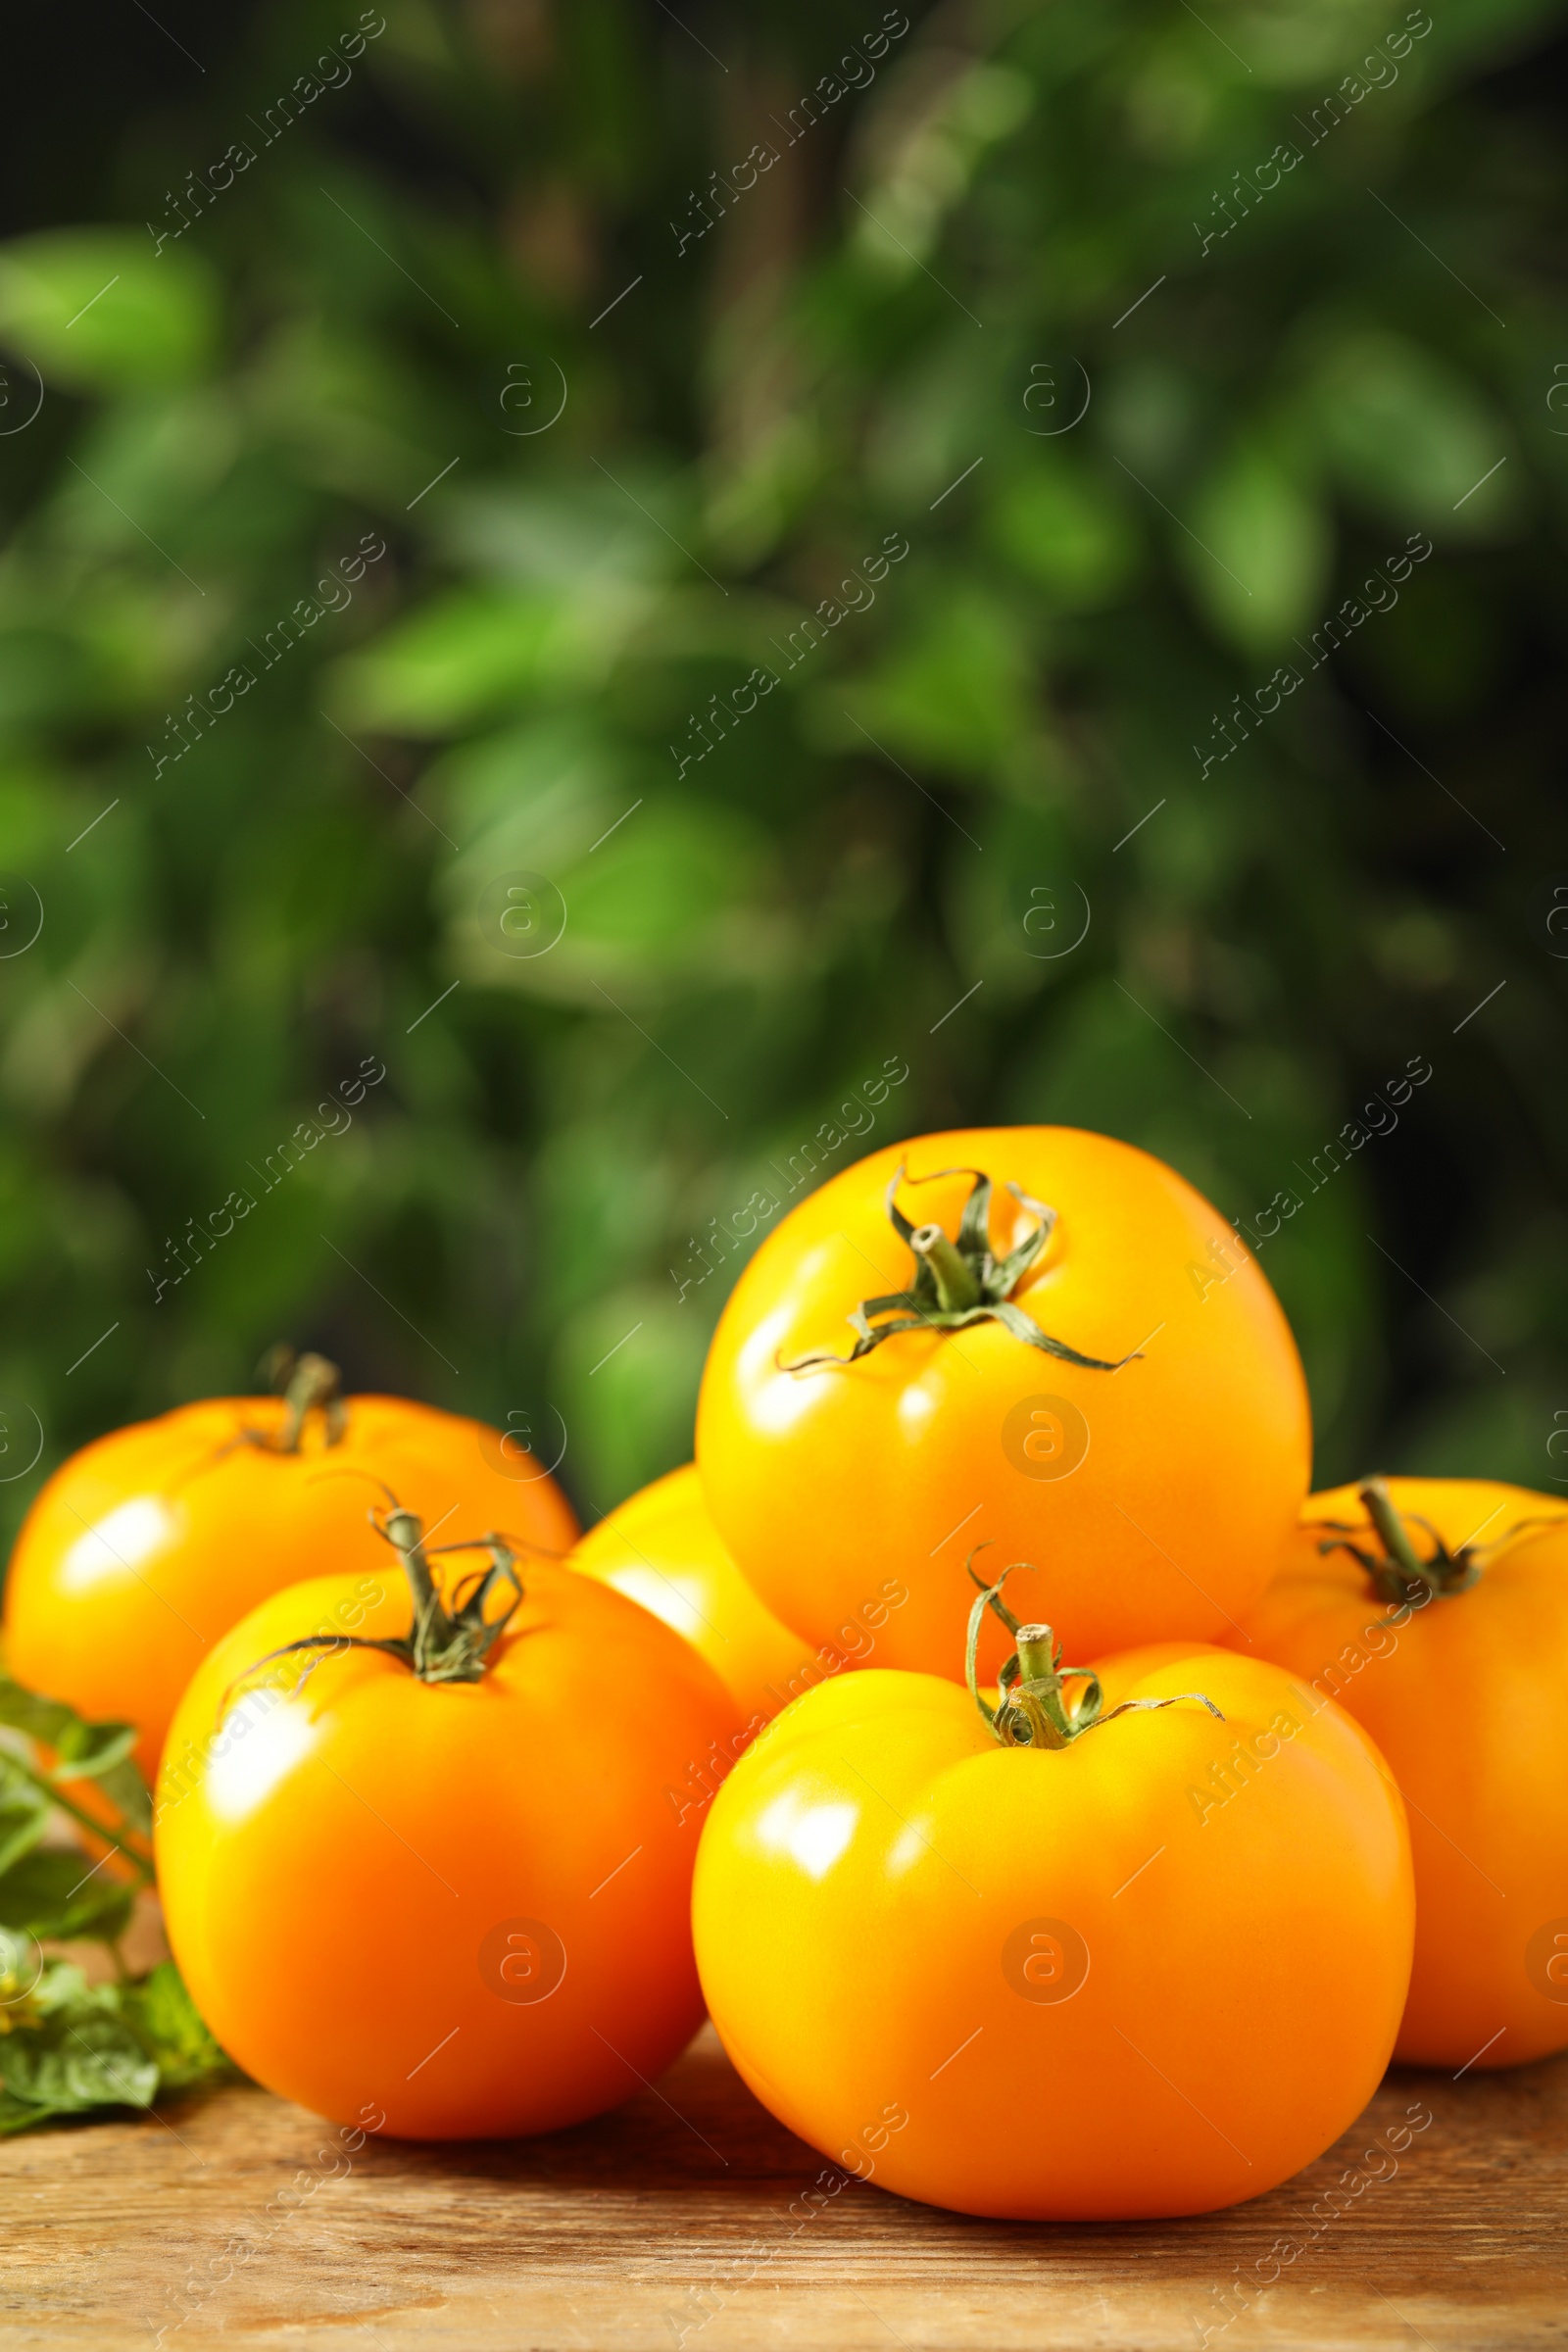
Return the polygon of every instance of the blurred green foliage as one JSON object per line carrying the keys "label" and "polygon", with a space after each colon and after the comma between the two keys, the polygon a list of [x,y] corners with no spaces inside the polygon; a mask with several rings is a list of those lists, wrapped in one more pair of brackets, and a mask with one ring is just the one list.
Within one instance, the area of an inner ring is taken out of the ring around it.
{"label": "blurred green foliage", "polygon": [[[1250,1230],[1282,1190],[1300,1201],[1262,1251],[1308,1360],[1326,1478],[1373,1463],[1551,1480],[1568,1290],[1563,1010],[1568,892],[1549,659],[1562,624],[1568,363],[1551,237],[1563,219],[1561,10],[1531,0],[1215,0],[1203,16],[1146,0],[889,9],[835,0],[666,12],[616,0],[385,0],[384,11],[285,3],[99,28],[154,54],[108,131],[100,104],[0,254],[0,486],[11,532],[0,569],[0,1384],[12,1517],[55,1459],[109,1423],[240,1385],[275,1337],[325,1347],[352,1375],[527,1428],[590,1513],[685,1455],[705,1341],[743,1247],[711,1236],[811,1143],[822,1173],[892,1137],[966,1120],[1064,1120],[1105,1128],[1166,1155]],[[1298,647],[1413,533],[1435,551],[1323,667]],[[1432,1079],[1315,1191],[1312,1159],[1412,1056]],[[839,1104],[888,1063],[909,1067],[857,1139],[828,1148]],[[345,1122],[315,1109],[368,1060],[386,1071]],[[1303,682],[1261,718],[1258,692],[1287,663]],[[333,588],[366,534],[388,552]]]}

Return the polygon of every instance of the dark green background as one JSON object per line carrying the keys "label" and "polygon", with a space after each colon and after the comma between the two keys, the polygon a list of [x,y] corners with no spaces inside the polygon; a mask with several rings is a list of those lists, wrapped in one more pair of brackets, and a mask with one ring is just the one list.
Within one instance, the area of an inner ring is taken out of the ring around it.
{"label": "dark green background", "polygon": [[[1407,16],[1399,5],[916,7],[909,32],[788,146],[790,112],[883,17],[868,5],[385,4],[386,30],[269,146],[258,123],[358,14],[344,5],[37,12],[16,34],[1,256],[0,853],[9,941],[38,940],[0,963],[0,1384],[10,1407],[11,1512],[65,1451],[111,1423],[238,1384],[277,1336],[325,1347],[352,1375],[531,1429],[590,1513],[687,1453],[699,1363],[733,1259],[700,1285],[692,1239],[740,1208],[887,1059],[909,1065],[862,1145],[969,1119],[1081,1121],[1147,1144],[1250,1225],[1283,1187],[1303,1202],[1263,1255],[1307,1357],[1325,1478],[1372,1465],[1566,1479],[1564,990],[1552,889],[1568,879],[1557,693],[1568,455],[1561,9],[1507,0],[1432,0],[1430,29],[1328,129],[1325,100]],[[1411,532],[1436,552],[1229,760],[1201,768],[1216,710],[1260,685]],[[368,1055],[387,1076],[160,1304],[148,1272]],[[676,772],[692,715],[740,685],[889,533],[910,553],[707,759]],[[548,956],[504,956],[478,914],[486,884],[519,868],[549,877],[568,918]],[[1313,1194],[1298,1173],[1413,1055],[1434,1071],[1389,1131]],[[270,671],[246,653],[368,531],[389,552]],[[257,685],[178,761],[154,771],[169,713],[248,660]],[[779,160],[681,250],[697,191],[766,140]],[[159,250],[176,193],[240,139],[257,160]],[[1283,141],[1301,159],[1264,194],[1256,174]]]}

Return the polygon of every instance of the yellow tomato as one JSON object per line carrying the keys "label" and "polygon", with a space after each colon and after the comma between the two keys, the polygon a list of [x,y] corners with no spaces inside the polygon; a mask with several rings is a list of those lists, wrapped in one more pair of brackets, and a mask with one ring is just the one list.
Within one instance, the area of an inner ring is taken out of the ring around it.
{"label": "yellow tomato", "polygon": [[743,1577],[710,1520],[695,1463],[670,1473],[630,1497],[583,1537],[569,1556],[569,1565],[638,1602],[686,1639],[725,1684],[754,1730],[801,1692],[875,1653],[876,1633],[908,1592],[896,1576],[873,1587],[858,1609],[836,1629],[836,1640],[811,1645],[772,1615]]}
{"label": "yellow tomato", "polygon": [[[964,1555],[984,1543],[996,1561],[1028,1560],[1029,1608],[1083,1657],[1152,1638],[1216,1641],[1259,1593],[1290,1540],[1309,1479],[1308,1398],[1293,1337],[1262,1272],[1218,1212],[1167,1165],[1120,1141],[1064,1127],[946,1132],[870,1153],[801,1201],[761,1244],[737,1282],[715,1331],[698,1401],[697,1455],[713,1521],[764,1603],[810,1642],[829,1640],[868,1590],[895,1574],[910,1589],[878,1645],[877,1663],[956,1674],[971,1596]],[[1003,1650],[986,1628],[982,1662],[994,1674]]]}
{"label": "yellow tomato", "polygon": [[1387,1758],[1409,1806],[1418,1904],[1414,1970],[1396,2055],[1411,2063],[1486,2070],[1538,2058],[1568,2045],[1568,1519],[1560,1498],[1485,1481],[1394,1478],[1309,1496],[1288,1561],[1231,1642],[1278,1662],[1356,1716]]}
{"label": "yellow tomato", "polygon": [[499,1538],[485,1578],[424,1550],[417,1516],[394,1510],[382,1525],[406,1571],[319,1577],[270,1596],[213,1646],[179,1704],[157,1791],[157,1863],[171,1946],[198,2008],[223,2046],[266,2086],[332,2119],[416,2139],[530,2134],[580,2121],[632,2095],[675,2057],[702,2018],[690,1939],[690,1883],[699,1824],[671,1798],[694,1759],[721,1751],[736,1735],[730,1697],[689,1646],[633,1603],[556,1563],[514,1561]]}
{"label": "yellow tomato", "polygon": [[4,1592],[5,1633],[10,1669],[29,1687],[70,1703],[88,1718],[131,1721],[140,1733],[136,1758],[147,1780],[155,1779],[169,1724],[190,1677],[225,1631],[266,1596],[318,1573],[380,1568],[383,1550],[368,1512],[393,1492],[452,1541],[505,1528],[530,1551],[564,1553],[578,1532],[571,1508],[550,1475],[508,1434],[404,1397],[337,1395],[335,1367],[307,1356],[289,1396],[204,1399],[106,1435],[69,1458],[39,1492],[19,1534]]}
{"label": "yellow tomato", "polygon": [[850,2172],[905,2195],[968,2213],[1022,2219],[1106,2219],[1195,2214],[1263,2193],[1318,2156],[1361,2113],[1390,2057],[1408,1982],[1414,1917],[1409,1846],[1398,1790],[1364,1732],[1278,1668],[1209,1648],[1175,1647],[1148,1672],[1104,1670],[1117,1694],[1145,1704],[1073,1730],[1062,1746],[1002,1744],[961,1687],[933,1675],[874,1669],[809,1691],[759,1738],[717,1793],[702,1838],[694,1886],[694,1934],[704,1995],[726,2049],[752,2089],[791,2130]]}

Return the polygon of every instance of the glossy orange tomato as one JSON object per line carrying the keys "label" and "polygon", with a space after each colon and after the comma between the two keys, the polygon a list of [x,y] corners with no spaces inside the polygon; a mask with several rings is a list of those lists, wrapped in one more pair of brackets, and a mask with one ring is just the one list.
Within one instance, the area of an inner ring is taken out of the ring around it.
{"label": "glossy orange tomato", "polygon": [[[878,1638],[878,1663],[956,1673],[971,1597],[964,1557],[984,1542],[988,1560],[1034,1559],[1015,1598],[1082,1656],[1151,1639],[1216,1639],[1256,1596],[1288,1544],[1309,1475],[1309,1408],[1296,1345],[1266,1280],[1225,1220],[1169,1167],[1128,1145],[1074,1129],[1019,1128],[946,1133],[873,1153],[804,1200],[760,1247],[739,1279],[718,1325],[701,1390],[696,1449],[706,1495],[719,1533],[767,1606],[809,1641],[827,1641],[888,1573],[905,1579],[911,1594]],[[982,1659],[992,1673],[1001,1652],[989,1628]]]}
{"label": "glossy orange tomato", "polygon": [[762,1734],[718,1791],[703,1835],[693,1897],[703,1991],[727,2051],[752,2089],[789,2128],[849,2172],[901,2194],[968,2213],[1021,2219],[1106,2219],[1196,2214],[1262,2193],[1316,2157],[1358,2116],[1391,2054],[1408,1978],[1413,1911],[1408,1842],[1398,1794],[1369,1740],[1337,1708],[1313,1711],[1299,1686],[1278,1668],[1191,1646],[1151,1667],[1104,1668],[1108,1697],[1177,1698],[1179,1703],[1103,1718],[1060,1747],[1002,1745],[956,1682],[874,1668],[808,1692]]}
{"label": "glossy orange tomato", "polygon": [[1376,1525],[1362,1492],[1351,1486],[1310,1496],[1289,1559],[1232,1642],[1277,1662],[1356,1716],[1389,1761],[1408,1804],[1418,1897],[1413,1979],[1396,2054],[1409,2063],[1491,2070],[1568,2047],[1568,1516],[1560,1499],[1509,1486],[1475,1481],[1391,1478],[1382,1484],[1395,1517]]}
{"label": "glossy orange tomato", "polygon": [[328,1570],[381,1570],[386,1553],[367,1515],[392,1493],[449,1540],[504,1530],[527,1545],[564,1554],[578,1532],[571,1508],[553,1481],[511,1436],[406,1398],[372,1396],[336,1399],[323,1365],[311,1393],[318,1398],[298,1413],[281,1397],[213,1398],[100,1438],[61,1465],[35,1498],[17,1540],[3,1597],[9,1670],[28,1687],[70,1703],[88,1718],[132,1722],[142,1734],[136,1756],[150,1782],[155,1776],[169,1721],[193,1671],[226,1630],[268,1593]]}
{"label": "glossy orange tomato", "polygon": [[863,1613],[838,1626],[835,1640],[813,1647],[774,1617],[741,1575],[712,1523],[694,1463],[670,1473],[622,1503],[583,1537],[569,1557],[570,1565],[639,1602],[688,1640],[725,1684],[753,1731],[805,1690],[873,1655],[878,1633],[908,1593],[901,1579],[888,1578]]}
{"label": "glossy orange tomato", "polygon": [[[156,1856],[170,1944],[199,2009],[223,2046],[265,2085],[338,2122],[411,2137],[493,2136],[548,2131],[616,2105],[673,2059],[702,2019],[688,1920],[699,1818],[670,1799],[694,1760],[725,1746],[736,1731],[734,1705],[695,1651],[643,1609],[561,1565],[517,1562],[526,1596],[499,1634],[492,1593],[468,1595],[493,1643],[473,1680],[423,1680],[401,1653],[340,1643],[409,1637],[413,1607],[395,1556],[385,1551],[379,1570],[315,1580],[270,1597],[214,1645],[175,1714],[157,1793]],[[315,1635],[316,1647],[257,1663]]]}

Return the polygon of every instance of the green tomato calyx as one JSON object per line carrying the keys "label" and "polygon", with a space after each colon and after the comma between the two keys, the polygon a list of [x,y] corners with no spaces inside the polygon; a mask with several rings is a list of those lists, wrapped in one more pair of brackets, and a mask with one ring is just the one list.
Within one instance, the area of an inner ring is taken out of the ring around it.
{"label": "green tomato calyx", "polygon": [[[1202,1705],[1218,1720],[1225,1720],[1219,1708],[1201,1692],[1191,1692],[1165,1697],[1129,1698],[1105,1709],[1101,1682],[1091,1670],[1061,1665],[1061,1651],[1049,1625],[1020,1622],[1001,1598],[1002,1587],[1013,1568],[1031,1565],[1015,1561],[990,1586],[974,1571],[972,1551],[965,1567],[978,1592],[969,1616],[964,1674],[970,1694],[996,1740],[1003,1745],[1061,1749],[1089,1732],[1127,1712],[1155,1710],[1191,1700]],[[1015,1639],[1016,1647],[999,1671],[999,1703],[994,1709],[977,1687],[977,1655],[980,1628],[989,1607]]]}
{"label": "green tomato calyx", "polygon": [[[352,1648],[376,1649],[402,1662],[424,1684],[480,1682],[491,1653],[525,1595],[511,1540],[497,1533],[427,1549],[419,1517],[393,1500],[383,1518],[371,1509],[370,1524],[397,1551],[411,1590],[415,1614],[407,1636],[378,1638],[322,1633],[282,1645],[256,1662],[241,1682],[281,1657],[311,1651],[317,1653],[314,1663]],[[445,1597],[430,1567],[431,1558],[466,1550],[489,1551],[490,1566],[457,1582]],[[499,1609],[492,1609],[492,1598],[509,1591],[511,1595]],[[225,1712],[237,1682],[224,1696]]]}
{"label": "green tomato calyx", "polygon": [[[905,1291],[866,1298],[847,1317],[857,1337],[848,1356],[821,1350],[778,1367],[790,1373],[849,1365],[898,1333],[915,1329],[953,1330],[986,1320],[998,1321],[1017,1340],[1083,1368],[1116,1371],[1130,1356],[1114,1362],[1087,1355],[1045,1332],[1011,1298],[1011,1292],[1043,1253],[1056,1221],[1056,1212],[1008,1182],[1006,1189],[1039,1222],[1005,1257],[995,1258],[989,1244],[989,1215],[993,1186],[990,1176],[972,1168],[947,1169],[912,1178],[903,1160],[886,1188],[886,1211],[895,1230],[916,1261],[912,1281]],[[933,1222],[915,1226],[899,1210],[896,1196],[902,1183],[921,1184],[963,1173],[975,1179],[955,1239]]]}
{"label": "green tomato calyx", "polygon": [[[384,1645],[404,1659],[420,1679],[428,1683],[480,1681],[490,1652],[525,1596],[514,1552],[505,1537],[492,1533],[482,1539],[436,1547],[436,1554],[425,1552],[420,1520],[411,1511],[394,1507],[382,1522],[371,1513],[372,1523],[399,1553],[414,1598],[416,1616],[408,1638]],[[430,1556],[475,1548],[488,1551],[491,1565],[455,1585],[449,1601],[444,1600],[429,1568]],[[492,1595],[510,1591],[510,1597],[497,1612],[488,1611]]]}
{"label": "green tomato calyx", "polygon": [[[1470,1589],[1480,1579],[1482,1564],[1477,1550],[1468,1543],[1451,1551],[1437,1531],[1423,1518],[1404,1519],[1394,1502],[1383,1475],[1370,1476],[1358,1490],[1372,1529],[1359,1531],[1341,1521],[1325,1523],[1333,1532],[1318,1544],[1321,1555],[1343,1547],[1366,1570],[1375,1596],[1394,1606],[1424,1605],[1429,1598],[1453,1596]],[[1412,1526],[1422,1528],[1434,1545],[1430,1557],[1423,1558],[1411,1533]],[[1374,1531],[1383,1547],[1381,1554],[1350,1538]]]}

